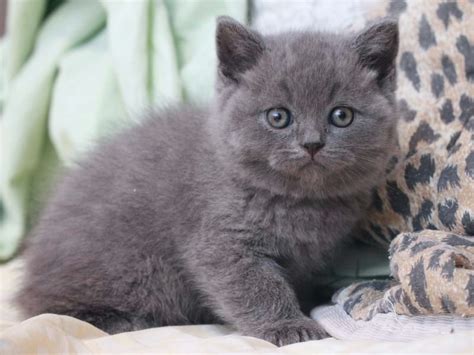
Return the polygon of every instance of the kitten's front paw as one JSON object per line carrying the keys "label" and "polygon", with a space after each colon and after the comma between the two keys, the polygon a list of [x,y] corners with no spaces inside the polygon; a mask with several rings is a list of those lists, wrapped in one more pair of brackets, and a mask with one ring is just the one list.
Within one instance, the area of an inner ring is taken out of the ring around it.
{"label": "kitten's front paw", "polygon": [[301,319],[280,321],[269,326],[264,327],[258,330],[255,335],[278,346],[282,346],[290,344],[312,340],[317,340],[325,338],[329,336],[317,322],[308,318]]}

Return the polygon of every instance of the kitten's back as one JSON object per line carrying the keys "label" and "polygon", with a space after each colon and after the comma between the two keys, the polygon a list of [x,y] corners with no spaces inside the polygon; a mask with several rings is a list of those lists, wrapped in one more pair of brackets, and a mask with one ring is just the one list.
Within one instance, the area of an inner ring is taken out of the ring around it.
{"label": "kitten's back", "polygon": [[[179,304],[181,290],[175,289],[175,285],[187,284],[185,280],[171,280],[182,267],[182,261],[175,249],[181,238],[187,236],[189,226],[199,223],[199,214],[205,202],[200,197],[206,184],[198,174],[196,164],[205,164],[211,172],[215,160],[209,146],[206,128],[207,111],[190,105],[152,114],[140,124],[106,140],[67,173],[54,192],[52,198],[32,234],[26,253],[27,277],[17,300],[27,316],[48,312],[70,314],[87,320],[79,305],[87,298],[84,312],[90,312],[91,303],[98,308],[115,309],[143,314],[156,307],[156,301],[164,302],[163,309],[166,315],[165,300],[174,296]],[[141,309],[133,309],[137,303],[136,298],[144,298]],[[163,278],[163,269],[170,269],[169,279]],[[163,295],[164,289],[177,291]],[[132,309],[127,309],[127,298]],[[164,323],[168,317],[162,316]]]}

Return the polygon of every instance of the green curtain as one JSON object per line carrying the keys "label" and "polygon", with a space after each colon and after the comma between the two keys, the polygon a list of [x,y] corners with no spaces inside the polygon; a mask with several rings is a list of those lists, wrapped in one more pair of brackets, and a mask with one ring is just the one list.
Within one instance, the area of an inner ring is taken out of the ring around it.
{"label": "green curtain", "polygon": [[18,249],[21,240],[27,232],[61,165],[69,163],[99,138],[133,121],[148,106],[164,106],[172,102],[187,101],[207,101],[212,94],[215,70],[215,55],[214,40],[215,18],[219,15],[229,15],[243,22],[247,20],[247,0],[241,0],[48,0],[10,0],[8,4],[7,34],[0,46],[0,113],[0,260],[6,260],[12,257]]}

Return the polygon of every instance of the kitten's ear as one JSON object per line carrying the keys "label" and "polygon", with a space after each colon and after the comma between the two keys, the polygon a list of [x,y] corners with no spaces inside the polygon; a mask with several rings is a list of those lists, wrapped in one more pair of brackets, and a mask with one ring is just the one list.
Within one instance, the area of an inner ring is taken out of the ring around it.
{"label": "kitten's ear", "polygon": [[396,60],[399,44],[399,40],[398,23],[394,20],[390,19],[386,19],[372,25],[357,35],[353,42],[353,45],[359,55],[360,60],[363,65],[373,70],[378,74],[377,78],[380,86],[383,88],[387,87],[393,90],[395,89],[396,69]]}
{"label": "kitten's ear", "polygon": [[217,54],[219,62],[219,71],[224,77],[238,82],[238,75],[253,67],[257,62],[264,50],[264,42],[262,37],[257,33],[247,28],[228,16],[220,16],[217,20],[216,40]]}

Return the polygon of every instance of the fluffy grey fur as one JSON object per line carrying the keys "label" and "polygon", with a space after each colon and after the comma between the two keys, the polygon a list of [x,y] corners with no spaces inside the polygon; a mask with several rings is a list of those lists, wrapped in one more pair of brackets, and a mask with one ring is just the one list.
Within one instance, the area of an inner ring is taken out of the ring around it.
{"label": "fluffy grey fur", "polygon": [[[293,33],[264,37],[227,17],[220,17],[217,28],[218,75],[215,100],[208,108],[185,106],[154,114],[142,123],[104,142],[63,178],[32,234],[26,253],[27,275],[17,301],[28,317],[46,312],[70,315],[84,320],[112,333],[157,326],[215,322],[231,324],[243,334],[259,337],[280,345],[324,337],[325,333],[316,322],[306,317],[301,309],[306,287],[311,284],[311,274],[321,268],[348,234],[368,204],[370,190],[380,181],[395,138],[395,60],[398,44],[397,24],[387,21],[376,24],[356,36],[319,33]],[[273,128],[266,120],[266,110],[283,106],[292,112],[293,123],[284,129]],[[355,113],[353,124],[345,128],[330,125],[328,117],[335,106],[351,106]],[[312,157],[304,146],[317,145],[319,151]]]}

